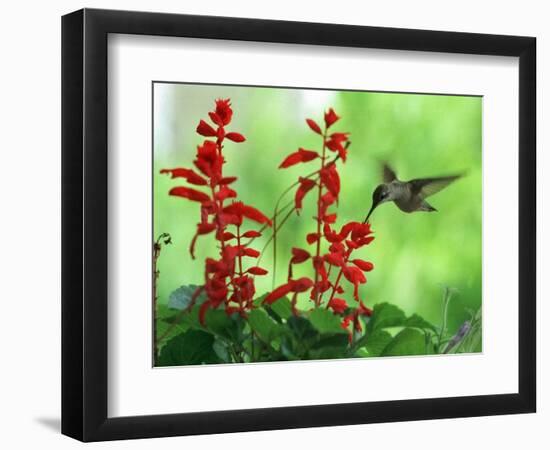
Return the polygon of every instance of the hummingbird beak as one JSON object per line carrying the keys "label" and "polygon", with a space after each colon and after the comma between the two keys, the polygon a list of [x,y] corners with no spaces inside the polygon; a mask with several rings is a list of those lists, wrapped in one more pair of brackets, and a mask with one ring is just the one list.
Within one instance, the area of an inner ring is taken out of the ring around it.
{"label": "hummingbird beak", "polygon": [[373,203],[363,223],[367,223],[371,215],[374,210],[378,205],[378,203]]}

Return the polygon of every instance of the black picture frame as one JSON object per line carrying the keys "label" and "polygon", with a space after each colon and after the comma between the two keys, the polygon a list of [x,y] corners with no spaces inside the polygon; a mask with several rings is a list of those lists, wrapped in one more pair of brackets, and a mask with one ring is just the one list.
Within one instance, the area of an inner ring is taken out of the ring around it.
{"label": "black picture frame", "polygon": [[[536,412],[536,103],[536,38],[528,37],[431,31],[234,18],[84,9],[62,17],[62,433],[83,441],[92,441],[339,425]],[[352,47],[519,57],[519,289],[518,294],[519,316],[519,380],[518,393],[473,396],[271,408],[109,418],[107,414],[108,385],[107,326],[108,183],[107,177],[107,39],[109,33]]]}

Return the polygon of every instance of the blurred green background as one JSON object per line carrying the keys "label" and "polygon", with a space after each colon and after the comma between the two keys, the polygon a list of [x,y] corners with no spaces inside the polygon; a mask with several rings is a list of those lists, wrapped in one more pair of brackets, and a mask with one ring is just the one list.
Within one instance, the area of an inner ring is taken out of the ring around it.
{"label": "blurred green background", "polygon": [[[444,285],[458,290],[449,307],[449,331],[453,333],[468,316],[467,308],[475,310],[481,306],[482,102],[481,97],[367,92],[334,91],[154,83],[154,236],[166,231],[172,235],[173,245],[164,247],[159,261],[160,279],[158,287],[159,301],[165,304],[171,291],[184,284],[203,284],[203,258],[217,254],[213,236],[199,236],[195,261],[190,258],[188,248],[199,218],[199,204],[167,195],[170,188],[185,183],[158,173],[163,168],[192,167],[197,145],[204,139],[195,132],[199,119],[207,119],[216,98],[231,98],[234,114],[228,129],[246,135],[246,142],[238,144],[227,142],[224,152],[227,161],[223,174],[239,176],[234,186],[241,200],[258,208],[270,217],[280,193],[301,175],[305,175],[318,168],[318,161],[283,169],[277,169],[283,158],[300,147],[319,151],[320,138],[307,127],[304,118],[312,118],[322,125],[324,111],[332,106],[341,118],[330,130],[350,132],[351,143],[347,163],[338,165],[342,182],[337,227],[350,220],[362,221],[371,203],[371,193],[381,181],[381,161],[388,161],[402,180],[467,172],[466,176],[428,200],[439,212],[406,214],[390,203],[379,206],[371,219],[376,238],[372,244],[360,250],[356,255],[375,264],[360,292],[368,307],[385,301],[398,305],[408,314],[417,313],[436,324],[441,324],[442,292]],[[290,219],[278,237],[277,285],[285,281],[290,249],[294,246],[310,249],[305,240],[306,233],[314,231],[314,196],[306,197],[303,213]],[[261,295],[272,288],[272,274],[256,278],[257,293]],[[263,257],[261,266],[272,271],[271,245]],[[308,263],[294,272],[296,276],[312,274]],[[268,232],[253,246],[261,251]],[[351,285],[344,296],[353,303]],[[304,295],[299,306],[305,307],[310,303]],[[250,229],[258,229],[257,224],[250,222]]]}

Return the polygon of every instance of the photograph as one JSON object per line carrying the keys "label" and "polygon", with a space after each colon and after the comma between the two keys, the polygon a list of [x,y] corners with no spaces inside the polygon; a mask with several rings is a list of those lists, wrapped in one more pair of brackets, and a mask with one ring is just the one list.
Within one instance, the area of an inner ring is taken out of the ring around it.
{"label": "photograph", "polygon": [[152,355],[153,367],[382,357],[435,356],[482,352],[482,96],[202,84],[166,81],[152,82],[153,174],[152,299],[153,325]]}

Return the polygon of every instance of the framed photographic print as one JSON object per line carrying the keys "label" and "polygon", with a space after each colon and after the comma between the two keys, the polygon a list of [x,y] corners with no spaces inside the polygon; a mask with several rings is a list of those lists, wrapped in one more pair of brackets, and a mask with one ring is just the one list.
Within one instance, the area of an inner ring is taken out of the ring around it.
{"label": "framed photographic print", "polygon": [[62,17],[63,188],[62,433],[84,441],[137,438],[534,412],[536,403],[535,288],[535,38],[523,37],[86,9]]}

